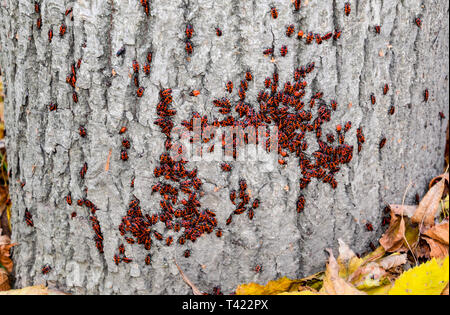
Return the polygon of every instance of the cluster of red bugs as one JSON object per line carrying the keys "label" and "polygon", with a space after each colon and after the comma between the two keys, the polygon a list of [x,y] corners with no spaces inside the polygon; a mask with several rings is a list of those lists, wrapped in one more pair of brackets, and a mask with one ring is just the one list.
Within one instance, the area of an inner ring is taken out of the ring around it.
{"label": "cluster of red bugs", "polygon": [[[185,43],[185,50],[188,55],[191,55],[193,52],[193,45],[191,40],[193,36],[194,32],[194,28],[193,28],[192,24],[187,24],[185,30],[185,36],[186,34]],[[216,28],[216,34],[219,36],[221,36],[222,32],[221,33],[220,29]]]}
{"label": "cluster of red bugs", "polygon": [[[131,148],[131,145],[128,139],[124,138],[123,140],[122,138],[122,147],[120,157],[122,161],[127,161],[128,159],[128,154],[127,150]],[[122,133],[122,129],[119,133],[120,134],[122,134],[126,132],[126,129],[125,126]],[[134,183],[133,184],[134,186]]]}
{"label": "cluster of red bugs", "polygon": [[[133,81],[136,88],[137,88],[136,93],[137,97],[142,97],[144,93],[145,89],[144,87],[140,86],[139,76],[140,66],[137,60],[133,60],[132,69],[133,67]],[[153,57],[153,51],[152,53],[151,51],[147,53],[146,62],[142,68],[142,70],[146,76],[150,75],[151,69],[151,65]],[[121,48],[117,53],[118,54],[115,55],[120,56],[125,53],[125,48]]]}
{"label": "cluster of red bugs", "polygon": [[72,97],[74,103],[78,103],[78,95],[76,91],[77,71],[77,69],[80,69],[82,61],[81,57],[77,62],[76,65],[74,62],[71,66],[70,72],[68,76],[66,78],[66,83],[70,85],[71,86],[73,90]]}
{"label": "cluster of red bugs", "polygon": [[146,15],[149,16],[150,14],[150,7],[149,0],[139,0],[143,8]]}
{"label": "cluster of red bugs", "polygon": [[[160,202],[161,213],[151,215],[143,213],[138,198],[133,199],[130,203],[127,215],[122,218],[122,222],[119,226],[120,233],[129,244],[143,244],[146,250],[151,251],[152,234],[159,241],[164,241],[166,246],[171,246],[174,240],[172,235],[164,238],[163,234],[151,228],[159,222],[164,224],[165,230],[177,233],[184,229],[181,236],[177,240],[178,244],[183,245],[189,240],[194,242],[205,233],[211,233],[217,226],[217,221],[215,213],[208,209],[201,210],[201,204],[199,200],[202,182],[197,175],[197,170],[187,170],[184,165],[188,162],[183,159],[176,161],[169,155],[167,151],[171,149],[171,133],[174,126],[171,117],[175,115],[176,111],[169,108],[172,102],[172,89],[160,90],[160,100],[156,107],[159,118],[154,123],[160,127],[161,131],[166,137],[165,146],[166,152],[160,155],[159,164],[154,170],[154,177],[163,179],[152,187],[152,194],[157,193],[163,198]],[[145,260],[145,264],[150,264],[151,258],[150,253]],[[113,260],[117,263],[123,258],[116,255]],[[183,254],[186,258],[190,256],[190,251],[186,250]],[[188,197],[181,199],[179,193],[184,193]],[[130,232],[133,238],[124,236]],[[216,235],[220,234],[219,230]]]}
{"label": "cluster of red bugs", "polygon": [[38,14],[38,17],[36,21],[36,26],[38,30],[40,30],[42,26],[42,19],[41,14],[40,3],[36,1],[35,2],[34,6],[35,8],[35,13]]}
{"label": "cluster of red bugs", "polygon": [[[230,194],[230,199],[234,206],[236,204],[236,209],[230,215],[226,221],[226,225],[231,224],[233,215],[239,215],[246,212],[250,221],[254,218],[254,210],[258,208],[260,204],[259,199],[254,199],[250,206],[246,206],[250,204],[250,196],[247,190],[247,183],[245,179],[241,179],[239,182],[239,191],[232,190]],[[240,202],[236,203],[236,198],[240,198]]]}

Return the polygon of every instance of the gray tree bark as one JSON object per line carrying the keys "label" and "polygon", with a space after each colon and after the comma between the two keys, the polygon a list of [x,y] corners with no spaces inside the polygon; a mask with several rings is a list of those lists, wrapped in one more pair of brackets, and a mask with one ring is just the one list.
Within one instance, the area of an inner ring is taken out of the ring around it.
{"label": "gray tree bark", "polygon": [[[352,13],[346,18],[342,1],[304,1],[300,13],[294,13],[291,1],[151,0],[149,18],[138,0],[40,0],[42,28],[37,30],[34,1],[0,0],[0,19],[1,66],[5,87],[5,114],[7,129],[7,148],[13,206],[12,239],[19,244],[14,250],[16,288],[45,282],[77,294],[187,294],[191,292],[178,273],[173,258],[200,290],[209,291],[218,284],[226,294],[242,283],[254,282],[263,283],[282,276],[298,278],[322,269],[326,260],[325,248],[335,248],[340,237],[358,253],[369,250],[369,242],[376,242],[382,231],[381,222],[385,203],[399,203],[408,184],[413,183],[407,194],[406,203],[412,203],[416,192],[423,196],[428,180],[442,171],[447,119],[440,121],[438,113],[444,112],[449,100],[448,85],[448,1],[351,0]],[[288,165],[270,173],[258,172],[258,165],[235,163],[232,174],[222,173],[219,164],[188,163],[189,170],[197,167],[203,186],[202,207],[213,209],[224,234],[221,239],[210,233],[183,247],[177,244],[169,247],[153,241],[151,266],[144,265],[145,251],[142,246],[125,244],[127,254],[134,262],[117,266],[112,262],[118,246],[124,241],[117,228],[133,196],[139,197],[145,213],[158,212],[160,199],[149,193],[157,180],[153,175],[165,139],[153,121],[158,118],[155,108],[160,87],[173,88],[176,126],[195,111],[217,117],[212,100],[224,96],[224,83],[230,79],[237,85],[248,68],[255,75],[247,93],[247,101],[256,103],[257,93],[277,66],[281,83],[292,79],[293,69],[314,61],[317,67],[307,80],[316,91],[323,91],[325,100],[337,99],[339,106],[322,133],[327,134],[337,124],[352,121],[353,127],[345,142],[355,146],[354,159],[335,176],[340,185],[334,190],[323,182],[313,181],[303,193],[307,200],[304,212],[298,215],[294,205],[300,193],[298,161],[294,158],[288,158]],[[246,178],[253,195],[259,197],[261,205],[251,222],[246,216],[236,217],[231,225],[225,226],[225,220],[234,209],[228,197],[230,190],[236,188],[239,178]],[[285,36],[285,26],[292,23],[299,29],[322,34],[335,29],[342,29],[341,40],[311,45]],[[87,210],[76,206],[76,200],[85,196],[86,187],[88,199],[98,206],[97,216],[104,236],[104,255],[96,250]],[[154,51],[151,75],[140,82],[145,89],[144,97],[137,98],[132,76],[132,60],[137,59],[142,65],[149,50]],[[73,103],[71,87],[65,82],[72,63],[81,58],[82,63],[77,75],[78,104]],[[128,128],[127,136],[132,144],[127,163],[120,161],[121,139],[118,130],[125,124]],[[194,51],[188,60],[184,49],[184,28],[188,22],[194,26]],[[360,154],[356,152],[356,129],[364,127],[366,141]],[[277,54],[275,64],[262,55],[262,51],[274,45]],[[24,219],[25,208],[33,215],[34,228],[28,227]],[[80,180],[79,171],[85,161],[89,166],[85,180]],[[280,45],[287,45],[289,52],[286,58],[279,58]],[[277,6],[279,17],[275,20],[270,17],[270,5]],[[81,124],[88,130],[87,138],[80,138],[77,131]],[[69,206],[63,198],[71,191],[75,205]],[[61,38],[58,33],[61,23],[67,24],[67,33]],[[44,276],[40,270],[46,263],[54,269]],[[386,147],[379,151],[378,144],[384,135],[387,139]],[[428,87],[431,99],[426,104],[422,94]],[[187,247],[193,251],[188,260],[181,256]],[[57,103],[58,111],[48,112],[49,103]],[[373,223],[375,232],[366,231],[365,222]],[[390,92],[384,97],[382,90],[385,83],[390,85]],[[121,47],[127,48],[123,58],[115,55]],[[73,21],[63,13],[73,7]],[[395,105],[396,111],[392,117],[387,112],[390,105]],[[258,263],[264,267],[260,274],[252,270]],[[193,90],[201,90],[197,99],[188,95]],[[215,26],[222,28],[222,38],[215,35]],[[369,103],[372,92],[377,98],[376,106]],[[50,28],[55,32],[51,44],[47,35]],[[419,16],[423,24],[420,29],[413,22]],[[381,34],[375,34],[373,27],[381,24]],[[132,177],[136,180],[134,188],[129,187]],[[105,168],[111,150],[109,169]],[[77,210],[78,218],[69,218]]]}

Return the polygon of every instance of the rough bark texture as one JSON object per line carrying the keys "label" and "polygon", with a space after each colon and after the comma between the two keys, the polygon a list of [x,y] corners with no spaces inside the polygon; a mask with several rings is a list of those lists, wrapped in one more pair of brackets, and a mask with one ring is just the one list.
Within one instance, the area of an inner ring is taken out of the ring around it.
{"label": "rough bark texture", "polygon": [[[14,250],[16,287],[45,282],[74,293],[131,294],[185,294],[192,292],[182,280],[174,263],[174,257],[188,277],[205,292],[218,284],[226,294],[240,284],[254,281],[261,283],[282,276],[297,278],[322,269],[326,259],[324,248],[335,248],[340,237],[357,252],[364,252],[381,233],[382,208],[387,203],[399,203],[409,181],[414,182],[405,201],[412,203],[416,192],[423,195],[428,180],[442,171],[447,119],[440,121],[438,113],[445,110],[449,100],[448,85],[448,1],[351,0],[352,12],[348,18],[343,13],[343,1],[311,1],[294,15],[291,1],[151,0],[151,17],[147,18],[138,0],[41,0],[42,29],[37,31],[34,1],[0,0],[1,66],[5,85],[8,163],[11,171],[11,195],[13,200],[12,239],[19,244]],[[117,228],[132,196],[140,197],[142,208],[151,213],[159,210],[159,198],[150,195],[150,186],[156,182],[153,171],[165,140],[155,124],[159,87],[173,88],[177,122],[189,118],[192,110],[211,115],[215,111],[211,100],[224,95],[224,84],[228,80],[238,83],[249,67],[256,79],[251,82],[247,98],[254,101],[266,77],[272,74],[275,65],[261,51],[273,44],[277,50],[285,43],[290,50],[286,58],[275,58],[282,82],[290,80],[295,67],[314,61],[317,67],[308,80],[315,90],[323,91],[325,100],[336,99],[340,106],[324,129],[324,135],[338,123],[353,122],[352,134],[346,141],[356,147],[355,129],[364,126],[366,142],[361,153],[337,175],[337,190],[313,180],[305,192],[307,202],[304,214],[296,214],[295,203],[299,194],[297,161],[291,157],[287,166],[270,173],[258,172],[258,165],[236,164],[230,176],[221,172],[218,164],[197,164],[205,193],[201,205],[215,210],[225,236],[206,235],[188,246],[193,251],[190,259],[181,256],[185,248],[178,245],[167,247],[154,242],[152,266],[144,266],[145,249],[126,244],[127,255],[135,261],[116,267],[112,258],[123,239]],[[227,197],[242,176],[246,178],[253,193],[261,198],[261,205],[253,221],[237,216],[231,226],[225,226],[224,222],[233,209]],[[88,187],[88,198],[100,208],[97,214],[104,236],[105,253],[101,256],[95,247],[92,230],[85,210],[78,209],[78,219],[70,220],[70,214],[76,206],[69,207],[63,199],[70,190],[75,201],[82,196],[84,187]],[[336,28],[343,29],[340,41],[308,46],[284,35],[286,25],[291,23],[302,29],[322,34]],[[137,98],[131,76],[133,59],[143,61],[149,48],[155,53],[150,78],[140,78],[145,90],[144,98]],[[71,63],[83,59],[77,82],[79,104],[73,104],[71,88],[65,82]],[[184,29],[187,21],[195,25],[194,52],[188,62],[184,48]],[[117,132],[123,124],[128,126],[128,137],[132,144],[127,164],[120,160],[121,137]],[[26,207],[33,214],[35,228],[27,227],[23,218]],[[81,182],[78,173],[85,160],[90,166],[85,180]],[[279,10],[278,20],[271,19],[269,10],[273,3]],[[78,136],[78,125],[84,125],[89,132],[84,140]],[[62,22],[67,24],[67,34],[61,39],[57,33]],[[45,263],[54,267],[47,277],[42,275],[41,268]],[[123,46],[127,47],[125,57],[120,59],[114,54]],[[380,152],[378,144],[383,135],[387,138],[386,147]],[[430,102],[423,103],[424,88],[430,89]],[[52,102],[59,104],[57,112],[49,112],[47,106]],[[373,222],[376,232],[367,232],[365,221]],[[420,30],[414,23],[415,16],[421,16],[423,25]],[[396,106],[396,115],[388,116],[387,110],[391,104]],[[382,87],[387,82],[391,89],[387,96],[383,96]],[[47,34],[51,26],[54,32],[53,42],[49,44]],[[188,95],[195,88],[202,92],[196,99]],[[264,269],[259,275],[251,269],[261,263]],[[73,21],[63,13],[73,6]],[[218,38],[213,30],[221,26],[224,35]],[[373,25],[382,25],[380,36],[374,33]],[[104,168],[111,149],[112,153],[108,172]],[[377,96],[376,106],[370,104],[371,92]],[[129,187],[135,176],[135,189]]]}

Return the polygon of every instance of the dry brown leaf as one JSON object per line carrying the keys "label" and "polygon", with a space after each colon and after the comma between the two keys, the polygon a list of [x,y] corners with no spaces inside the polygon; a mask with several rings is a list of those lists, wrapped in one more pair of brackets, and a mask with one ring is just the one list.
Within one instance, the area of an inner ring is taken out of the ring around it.
{"label": "dry brown leaf", "polygon": [[7,291],[3,292],[0,292],[0,295],[68,295],[67,293],[60,291],[50,289],[43,285],[38,285],[36,286],[26,287],[22,289],[12,290]]}
{"label": "dry brown leaf", "polygon": [[449,244],[449,222],[444,222],[440,224],[438,224],[424,232],[423,235],[427,236],[443,244],[448,246]]}
{"label": "dry brown leaf", "polygon": [[0,291],[5,291],[10,290],[10,286],[8,273],[4,269],[0,267]]}
{"label": "dry brown leaf", "polygon": [[380,260],[378,263],[383,269],[388,270],[402,265],[406,263],[407,259],[407,254],[393,254]]}
{"label": "dry brown leaf", "polygon": [[10,248],[18,244],[10,244],[8,245],[0,245],[0,264],[5,267],[9,274],[10,272],[11,274],[13,267],[13,263],[10,257]]}
{"label": "dry brown leaf", "polygon": [[323,285],[320,293],[331,295],[367,295],[364,292],[357,290],[354,286],[347,282],[343,279],[339,277],[339,267],[337,262],[333,255],[331,249],[327,249],[330,255],[329,260],[327,264],[325,277],[323,281]]}
{"label": "dry brown leaf", "polygon": [[389,205],[389,207],[392,213],[399,216],[403,215],[408,217],[411,218],[414,214],[416,212],[417,206],[415,205],[400,205],[392,204],[394,205]]}
{"label": "dry brown leaf", "polygon": [[443,178],[429,190],[420,202],[414,214],[411,219],[413,223],[419,224],[421,226],[419,227],[426,226],[430,227],[434,225],[435,216],[439,208],[439,204],[444,190],[445,183],[445,179]]}
{"label": "dry brown leaf", "polygon": [[431,258],[445,258],[448,254],[449,256],[449,246],[441,243],[430,238],[424,237],[424,239],[428,244],[430,248],[430,252],[429,255]]}
{"label": "dry brown leaf", "polygon": [[405,230],[406,230],[405,226],[405,222],[402,217],[398,216],[391,212],[391,220],[390,224],[388,228],[381,238],[379,242],[382,247],[388,252],[395,252],[399,250],[403,247]]}
{"label": "dry brown leaf", "polygon": [[419,239],[419,231],[417,227],[412,225],[410,219],[406,216],[402,216],[402,212],[408,215],[410,214],[406,212],[409,212],[412,208],[408,206],[400,207],[402,206],[391,205],[391,221],[389,227],[383,235],[379,242],[386,252],[404,252],[412,249],[417,243]]}

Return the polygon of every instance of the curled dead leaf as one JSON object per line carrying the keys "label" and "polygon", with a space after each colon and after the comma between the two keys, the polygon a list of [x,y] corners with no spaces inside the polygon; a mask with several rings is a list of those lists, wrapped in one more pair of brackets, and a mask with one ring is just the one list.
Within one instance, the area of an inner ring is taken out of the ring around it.
{"label": "curled dead leaf", "polygon": [[445,182],[446,178],[442,178],[439,182],[433,186],[429,190],[420,202],[414,214],[411,218],[412,222],[420,225],[420,226],[430,227],[434,225],[435,217],[439,208],[439,204],[444,190]]}
{"label": "curled dead leaf", "polygon": [[331,250],[332,249],[327,249],[330,256],[327,264],[325,276],[322,288],[319,292],[330,295],[365,295],[367,294],[357,289],[351,284],[346,281],[339,276],[339,266]]}

